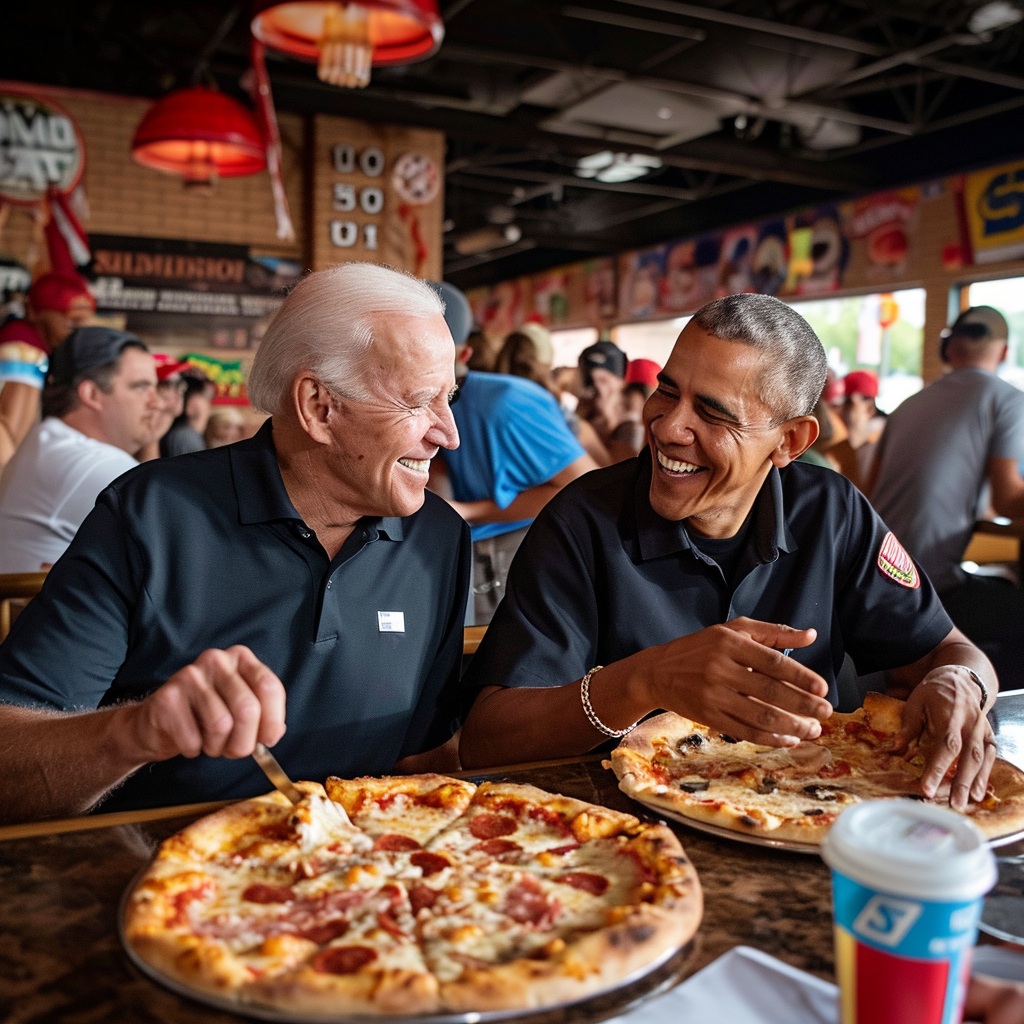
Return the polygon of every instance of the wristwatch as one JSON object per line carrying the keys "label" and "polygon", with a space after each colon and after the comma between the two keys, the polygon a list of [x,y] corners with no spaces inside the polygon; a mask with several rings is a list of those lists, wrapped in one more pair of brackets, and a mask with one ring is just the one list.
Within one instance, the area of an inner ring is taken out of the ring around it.
{"label": "wristwatch", "polygon": [[988,701],[988,693],[987,686],[975,670],[965,665],[952,665],[948,667],[963,669],[970,677],[980,690],[981,698],[981,707],[984,711]]}

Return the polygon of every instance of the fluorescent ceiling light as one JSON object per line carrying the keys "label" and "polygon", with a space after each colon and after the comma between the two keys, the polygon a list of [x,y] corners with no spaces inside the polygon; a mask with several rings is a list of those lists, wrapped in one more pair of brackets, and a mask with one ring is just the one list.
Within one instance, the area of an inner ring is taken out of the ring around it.
{"label": "fluorescent ceiling light", "polygon": [[637,179],[662,166],[660,158],[644,154],[636,154],[614,153],[610,151],[603,151],[582,158],[577,161],[575,173],[578,177],[590,178],[609,183],[619,183]]}

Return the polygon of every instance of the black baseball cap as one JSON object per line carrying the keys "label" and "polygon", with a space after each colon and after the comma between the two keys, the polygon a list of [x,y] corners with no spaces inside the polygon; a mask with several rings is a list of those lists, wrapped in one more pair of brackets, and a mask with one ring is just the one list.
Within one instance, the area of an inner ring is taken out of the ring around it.
{"label": "black baseball cap", "polygon": [[116,362],[121,353],[126,347],[133,346],[148,351],[144,343],[134,334],[103,326],[88,326],[75,329],[50,355],[46,382],[48,386],[71,384],[77,376],[89,370],[109,366]]}
{"label": "black baseball cap", "polygon": [[971,307],[962,313],[951,327],[942,332],[942,337],[963,336],[979,341],[988,341],[992,340],[1005,341],[1009,338],[1009,325],[1003,314],[991,306],[982,305]]}
{"label": "black baseball cap", "polygon": [[626,354],[610,340],[600,340],[581,351],[579,358],[579,365],[582,371],[585,385],[590,386],[592,382],[591,371],[598,368],[608,370],[620,379],[625,377],[628,360]]}

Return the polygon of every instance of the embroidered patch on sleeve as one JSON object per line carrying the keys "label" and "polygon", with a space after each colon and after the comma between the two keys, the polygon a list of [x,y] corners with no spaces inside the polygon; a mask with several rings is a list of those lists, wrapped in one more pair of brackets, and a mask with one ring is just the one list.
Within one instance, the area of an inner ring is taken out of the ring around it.
{"label": "embroidered patch on sleeve", "polygon": [[879,554],[877,564],[879,569],[883,574],[901,585],[910,589],[917,589],[920,584],[920,577],[912,560],[891,531],[884,537]]}

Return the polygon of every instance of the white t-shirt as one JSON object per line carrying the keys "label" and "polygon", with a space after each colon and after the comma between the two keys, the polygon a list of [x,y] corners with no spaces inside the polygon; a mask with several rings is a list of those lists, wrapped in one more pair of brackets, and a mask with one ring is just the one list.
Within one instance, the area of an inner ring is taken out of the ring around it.
{"label": "white t-shirt", "polygon": [[0,477],[0,573],[37,572],[43,563],[55,563],[68,546],[102,490],[115,479],[139,464],[128,453],[116,447],[90,438],[56,418],[48,417],[31,429]]}

